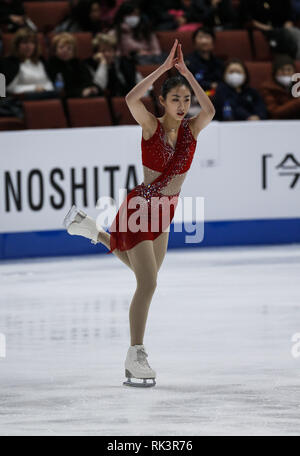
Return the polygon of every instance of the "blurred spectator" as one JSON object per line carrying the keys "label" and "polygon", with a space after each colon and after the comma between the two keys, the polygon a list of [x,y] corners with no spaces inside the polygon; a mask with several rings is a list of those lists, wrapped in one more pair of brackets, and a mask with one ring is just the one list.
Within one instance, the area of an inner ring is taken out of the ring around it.
{"label": "blurred spectator", "polygon": [[290,0],[270,0],[266,1],[256,0],[240,0],[240,6],[239,6],[241,26],[251,29],[257,29],[262,31],[266,38],[274,54],[287,53],[293,58],[295,58],[297,53],[297,43],[292,33],[290,33],[289,28],[293,26],[293,17]]}
{"label": "blurred spectator", "polygon": [[292,16],[292,18],[294,22],[298,22],[300,19],[300,0],[291,0]]}
{"label": "blurred spectator", "polygon": [[194,45],[194,51],[186,57],[185,62],[189,69],[193,74],[204,90],[216,89],[218,84],[222,79],[224,64],[223,60],[217,58],[214,54],[214,47],[215,35],[212,29],[205,27],[200,27],[193,33],[192,37]]}
{"label": "blurred spectator", "polygon": [[297,46],[297,51],[295,54],[293,51],[292,55],[295,60],[300,60],[300,28],[295,26],[290,26],[288,29],[289,34],[292,36]]}
{"label": "blurred spectator", "polygon": [[200,25],[205,25],[219,29],[237,27],[237,15],[231,3],[231,0],[154,0],[150,1],[146,0],[139,0],[141,9],[150,19],[155,30],[167,30],[174,29],[183,30],[187,29],[189,30],[197,28]]}
{"label": "blurred spectator", "polygon": [[268,30],[274,27],[280,27],[287,26],[292,24],[292,12],[290,0],[270,0],[266,1],[254,0],[240,0],[240,17],[243,25],[251,25],[262,30]]}
{"label": "blurred spectator", "polygon": [[212,100],[215,106],[216,112],[214,119],[219,121],[226,120],[236,121],[247,120],[254,120],[267,119],[267,111],[263,100],[259,93],[253,88],[249,87],[249,76],[247,68],[241,60],[236,58],[233,58],[228,60],[225,64],[223,76],[223,81],[219,83],[215,94]]}
{"label": "blurred spectator", "polygon": [[63,87],[64,94],[67,98],[72,97],[79,97],[98,96],[103,94],[101,88],[94,84],[92,76],[84,63],[76,57],[76,39],[71,33],[64,32],[54,36],[51,43],[52,49],[52,55],[49,60],[49,71],[51,75],[52,81],[55,81],[56,87]]}
{"label": "blurred spectator", "polygon": [[232,5],[232,0],[200,0],[197,4],[200,11],[202,12],[198,18],[205,26],[212,27],[216,30],[230,29],[239,28],[238,19],[238,15]]}
{"label": "blurred spectator", "polygon": [[158,63],[162,63],[166,57],[166,53],[162,53],[158,39],[150,26],[150,22],[146,16],[142,14],[137,2],[131,1],[125,1],[120,7],[115,17],[115,29],[119,48],[122,55],[135,58],[137,64]]}
{"label": "blurred spectator", "polygon": [[300,97],[297,98],[293,96],[291,90],[293,82],[292,80],[292,76],[296,71],[295,63],[291,57],[287,55],[277,55],[273,61],[272,78],[268,81],[264,82],[262,86],[261,91],[271,118],[276,119],[300,119]]}
{"label": "blurred spectator", "polygon": [[26,16],[22,0],[0,0],[0,27],[6,32],[13,33],[21,27],[27,26],[36,32],[37,28],[33,22]]}
{"label": "blurred spectator", "polygon": [[101,2],[100,0],[101,10],[101,15],[102,19],[105,24],[106,28],[110,29],[113,25],[114,18],[116,13],[123,2],[125,0],[102,0]]}
{"label": "blurred spectator", "polygon": [[138,2],[140,9],[148,18],[151,24],[153,30],[168,30],[177,29],[178,25],[173,16],[168,11],[172,9],[174,4],[174,0],[139,0]]}
{"label": "blurred spectator", "polygon": [[[210,97],[214,94],[219,82],[222,81],[222,78],[224,66],[224,62],[213,54],[215,35],[213,29],[206,27],[199,27],[192,35],[195,50],[186,57],[185,61],[187,66],[201,86],[207,93]],[[188,115],[190,116],[197,115],[201,109],[195,96],[193,93],[190,108]]]}
{"label": "blurred spectator", "polygon": [[62,31],[74,32],[85,31],[94,34],[107,31],[112,27],[114,16],[123,0],[76,0],[78,1],[70,0],[71,8],[71,12],[69,17],[65,18],[62,23],[57,26],[54,30],[56,32],[64,32]]}
{"label": "blurred spectator", "polygon": [[6,79],[7,94],[22,95],[22,98],[27,99],[54,98],[58,96],[48,73],[48,69],[47,64],[41,55],[41,51],[38,41],[37,33],[27,28],[22,28],[16,32],[11,42],[11,51],[9,56],[0,59],[0,72],[4,74]]}
{"label": "blurred spectator", "polygon": [[117,40],[115,36],[101,33],[94,38],[93,43],[94,52],[93,56],[85,61],[93,77],[93,81],[102,89],[105,94],[111,97],[118,96],[125,96],[143,77],[136,69],[135,61],[129,57],[117,55]]}

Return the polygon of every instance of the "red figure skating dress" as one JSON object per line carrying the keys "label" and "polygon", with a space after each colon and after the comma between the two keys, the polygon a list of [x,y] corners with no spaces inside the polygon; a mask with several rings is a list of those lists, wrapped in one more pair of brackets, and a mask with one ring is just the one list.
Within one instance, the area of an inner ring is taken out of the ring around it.
{"label": "red figure skating dress", "polygon": [[[111,234],[110,241],[110,254],[116,248],[122,251],[130,249],[143,240],[154,240],[164,231],[168,228],[173,218],[177,205],[180,192],[173,195],[165,195],[160,192],[171,180],[177,174],[183,174],[190,168],[193,158],[197,142],[191,132],[188,119],[182,119],[178,132],[177,141],[175,150],[167,141],[163,126],[157,118],[157,127],[153,136],[147,140],[142,137],[141,143],[142,153],[142,164],[155,171],[162,172],[159,176],[148,185],[143,182],[130,191],[122,203],[109,229]],[[138,225],[143,225],[143,228],[136,231]]]}

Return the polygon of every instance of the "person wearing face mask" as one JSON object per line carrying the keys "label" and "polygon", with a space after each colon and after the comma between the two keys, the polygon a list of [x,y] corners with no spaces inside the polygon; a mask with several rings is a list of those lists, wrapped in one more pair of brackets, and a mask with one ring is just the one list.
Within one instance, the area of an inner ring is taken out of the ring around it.
{"label": "person wearing face mask", "polygon": [[292,93],[293,80],[292,79],[293,74],[297,72],[296,69],[294,60],[288,55],[283,54],[281,55],[278,54],[273,61],[272,78],[266,81],[262,84],[261,92],[266,104],[268,110],[272,119],[300,119],[300,97],[294,97]]}
{"label": "person wearing face mask", "polygon": [[159,42],[150,25],[150,21],[142,14],[137,1],[125,1],[120,7],[115,17],[114,25],[120,51],[121,55],[134,58],[137,64],[153,64],[163,62],[166,56],[161,50]]}
{"label": "person wearing face mask", "polygon": [[256,89],[249,86],[249,74],[247,68],[241,60],[236,58],[232,58],[225,63],[222,81],[219,83],[215,94],[212,98],[216,111],[215,119],[221,121],[229,120],[227,121],[256,120],[267,119],[268,115],[264,101]]}

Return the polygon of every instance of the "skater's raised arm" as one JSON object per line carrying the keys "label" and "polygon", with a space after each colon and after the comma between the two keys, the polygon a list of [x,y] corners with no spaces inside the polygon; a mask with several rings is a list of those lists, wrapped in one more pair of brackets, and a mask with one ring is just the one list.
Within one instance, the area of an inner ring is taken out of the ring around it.
{"label": "skater's raised arm", "polygon": [[178,57],[175,57],[176,48],[177,46],[178,40],[176,39],[171,50],[169,55],[163,64],[141,81],[127,94],[125,98],[129,109],[135,119],[142,127],[146,125],[149,129],[153,123],[153,127],[155,130],[157,122],[155,116],[150,113],[146,108],[144,104],[141,99],[154,82],[165,72],[174,66],[178,61]]}
{"label": "skater's raised arm", "polygon": [[200,113],[195,117],[189,119],[189,123],[192,131],[196,139],[201,130],[212,120],[215,114],[215,109],[213,104],[210,99],[195,78],[191,72],[186,66],[183,57],[182,49],[181,48],[181,44],[179,44],[177,49],[179,54],[178,55],[178,63],[175,63],[175,67],[187,80],[191,86],[201,107]]}

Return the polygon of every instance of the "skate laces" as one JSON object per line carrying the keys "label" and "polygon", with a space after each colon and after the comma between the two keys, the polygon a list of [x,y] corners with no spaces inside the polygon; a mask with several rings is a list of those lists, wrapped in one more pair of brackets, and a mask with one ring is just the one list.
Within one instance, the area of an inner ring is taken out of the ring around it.
{"label": "skate laces", "polygon": [[139,363],[140,363],[144,366],[150,368],[150,367],[146,358],[148,355],[145,350],[144,348],[141,348],[137,349],[137,358]]}

